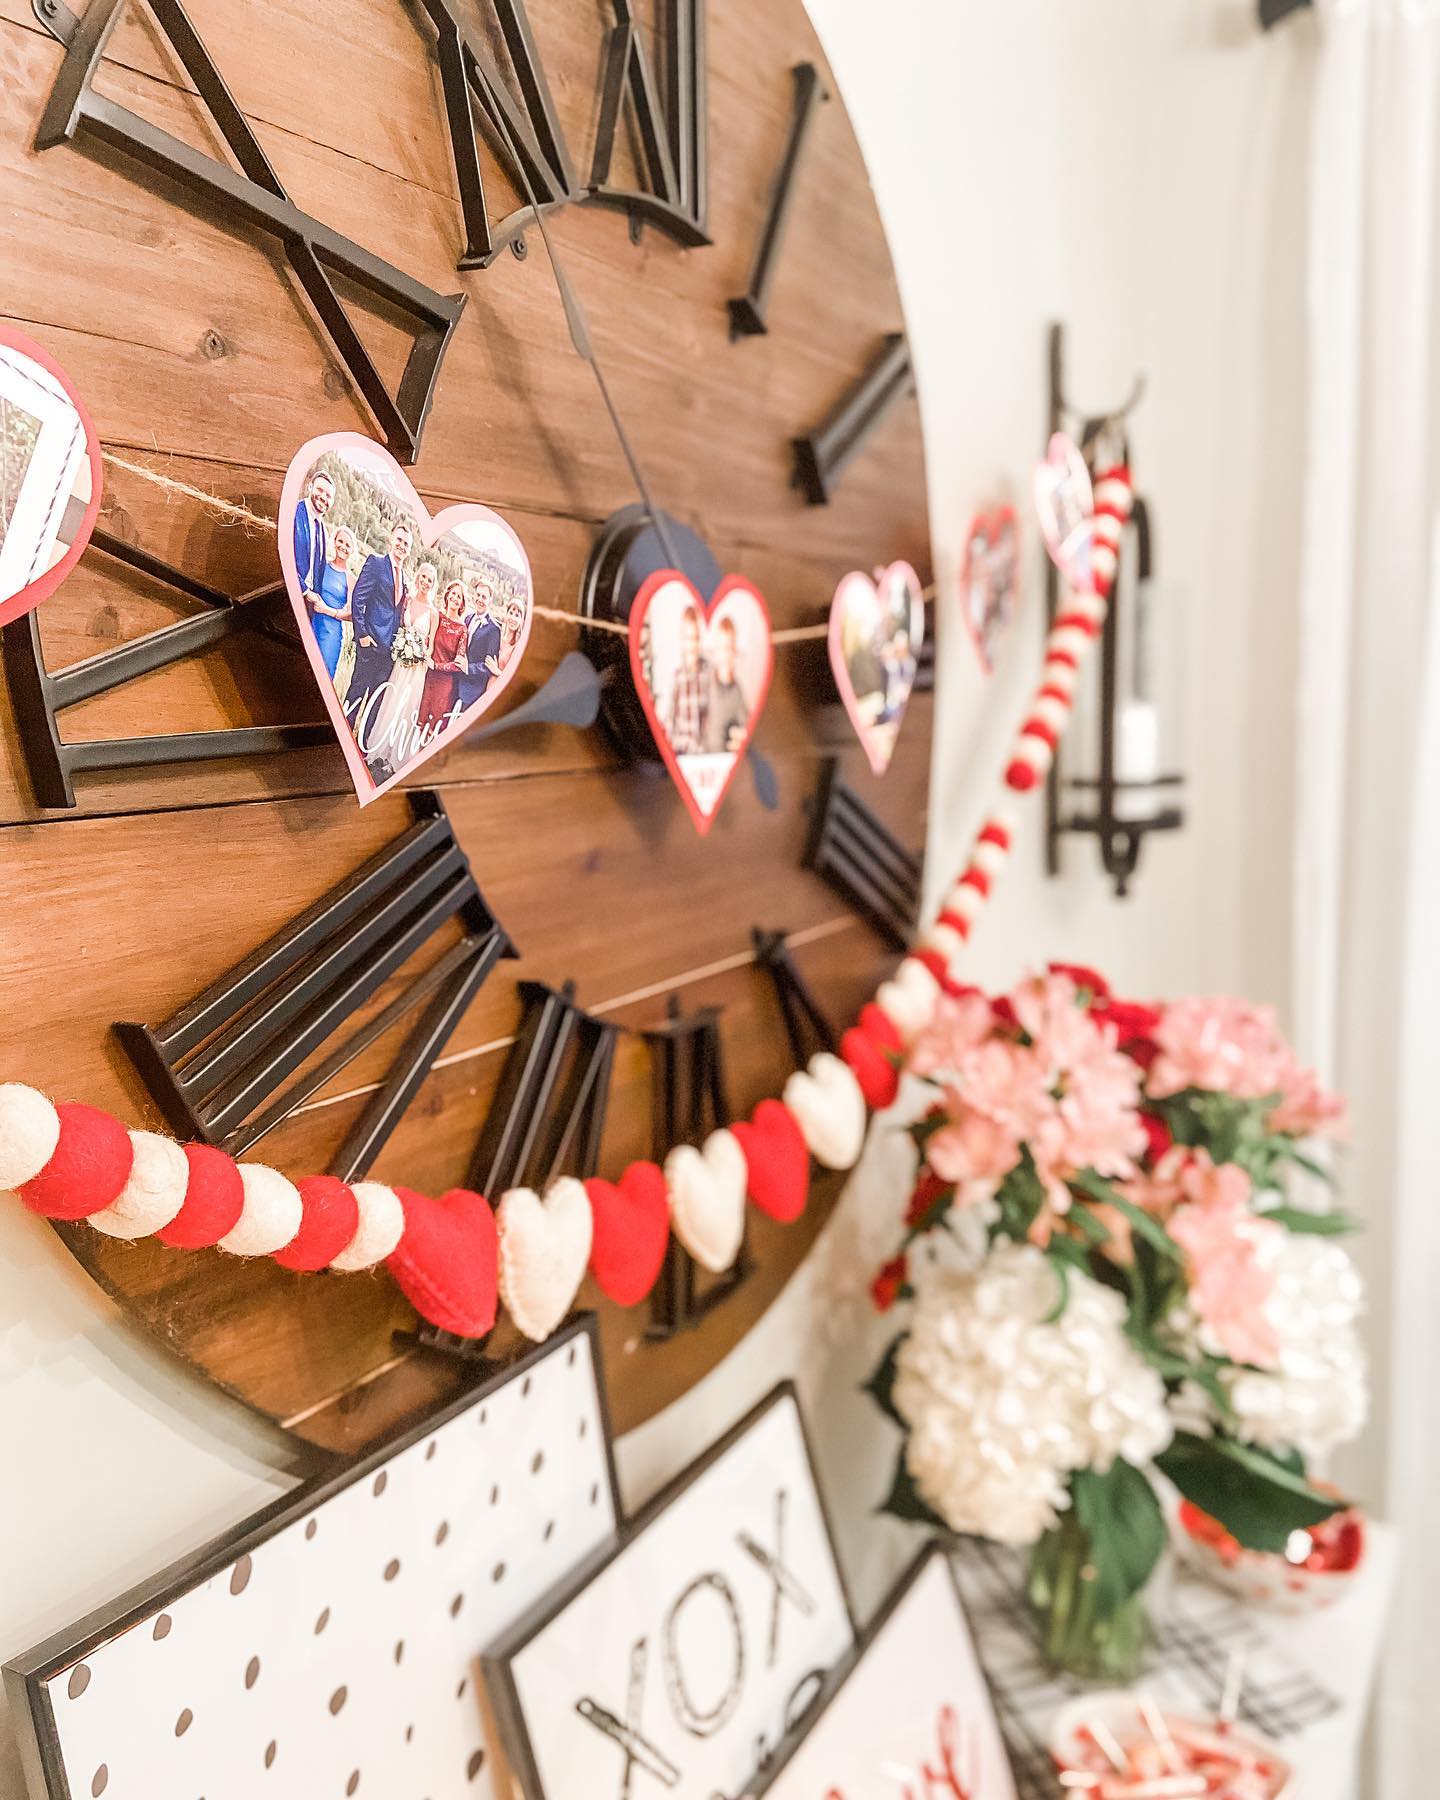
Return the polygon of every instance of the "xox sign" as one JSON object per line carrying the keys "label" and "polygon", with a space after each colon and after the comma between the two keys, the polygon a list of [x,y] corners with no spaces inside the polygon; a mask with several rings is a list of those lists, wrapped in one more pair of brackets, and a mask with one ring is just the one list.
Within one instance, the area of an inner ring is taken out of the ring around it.
{"label": "xox sign", "polygon": [[807,1710],[854,1643],[853,1623],[792,1387],[780,1386],[636,1517],[619,1549],[592,1567],[557,1600],[495,1644],[486,1659],[487,1682],[514,1769],[529,1800],[657,1800],[665,1794],[724,1799],[742,1794],[755,1766]]}

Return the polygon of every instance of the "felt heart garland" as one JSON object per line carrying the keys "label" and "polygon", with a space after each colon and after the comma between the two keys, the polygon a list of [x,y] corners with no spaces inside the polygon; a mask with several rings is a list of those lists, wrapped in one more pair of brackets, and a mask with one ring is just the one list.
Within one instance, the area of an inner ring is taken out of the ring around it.
{"label": "felt heart garland", "polygon": [[[662,1204],[676,1235],[707,1268],[728,1269],[742,1239],[744,1195],[777,1221],[797,1218],[805,1206],[809,1171],[798,1145],[823,1166],[843,1171],[859,1160],[869,1111],[894,1100],[901,1057],[930,1023],[944,996],[967,993],[949,973],[1013,848],[1014,821],[999,809],[983,822],[969,860],[934,920],[842,1041],[842,1056],[819,1055],[787,1082],[783,1102],[762,1101],[749,1122],[713,1134],[702,1150],[678,1146],[661,1171],[652,1164],[635,1164],[618,1183],[561,1181],[544,1198],[518,1189],[500,1200],[506,1227],[503,1266],[497,1221],[484,1197],[457,1189],[435,1201],[406,1189],[316,1177],[296,1185],[263,1165],[239,1164],[207,1145],[184,1146],[184,1172],[167,1139],[126,1128],[98,1108],[50,1100],[21,1084],[0,1084],[0,1183],[36,1214],[59,1220],[94,1219],[115,1236],[153,1235],[174,1248],[216,1247],[231,1254],[273,1256],[291,1270],[356,1270],[384,1261],[411,1304],[431,1323],[460,1337],[481,1338],[493,1327],[500,1284],[522,1331],[544,1337],[564,1318],[589,1261],[602,1290],[625,1305],[642,1298],[663,1264]],[[1040,697],[1065,704],[1031,711],[1005,780],[1019,792],[1036,785],[1068,717],[1069,697],[1083,652],[1100,630],[1117,566],[1116,550],[1134,499],[1129,472],[1122,467],[1097,478],[1088,594],[1072,595],[1050,635]]]}

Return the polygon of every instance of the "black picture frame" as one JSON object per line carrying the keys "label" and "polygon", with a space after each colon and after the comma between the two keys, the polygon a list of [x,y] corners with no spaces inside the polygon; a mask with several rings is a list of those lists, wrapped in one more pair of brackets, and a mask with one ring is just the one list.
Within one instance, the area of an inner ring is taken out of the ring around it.
{"label": "black picture frame", "polygon": [[[799,1750],[843,1696],[846,1688],[913,1590],[937,1559],[941,1562],[958,1614],[969,1626],[969,1617],[946,1540],[933,1536],[912,1559],[858,1637],[853,1653],[835,1672],[810,1707],[738,1794],[735,1800],[761,1800],[772,1791]],[[994,1689],[976,1644],[976,1663],[1000,1741],[1008,1759],[1009,1751],[999,1727],[999,1714]]]}
{"label": "black picture frame", "polygon": [[229,1530],[0,1667],[11,1711],[30,1800],[79,1800],[67,1778],[48,1685],[57,1677],[213,1578],[349,1488],[374,1477],[389,1462],[428,1437],[583,1336],[589,1339],[617,1543],[623,1535],[623,1517],[614,1457],[612,1421],[604,1382],[597,1315],[583,1312],[547,1339],[502,1366],[487,1368],[482,1379],[455,1400],[394,1432],[361,1456],[306,1482]]}
{"label": "black picture frame", "polygon": [[[794,1403],[808,1474],[813,1487],[852,1639],[858,1634],[853,1601],[837,1551],[833,1523],[819,1479],[813,1448],[794,1380],[788,1378],[777,1384],[689,1465],[663,1487],[623,1527],[614,1547],[588,1560],[574,1575],[494,1641],[481,1660],[490,1703],[511,1771],[525,1800],[571,1800],[548,1794],[542,1782],[512,1665],[515,1657],[571,1605],[579,1594],[621,1560],[659,1519],[681,1501],[698,1480],[781,1403]],[[838,1667],[849,1668],[853,1659],[848,1655]],[[805,1719],[813,1714],[814,1702],[805,1709]],[[828,1681],[820,1694],[831,1691]]]}

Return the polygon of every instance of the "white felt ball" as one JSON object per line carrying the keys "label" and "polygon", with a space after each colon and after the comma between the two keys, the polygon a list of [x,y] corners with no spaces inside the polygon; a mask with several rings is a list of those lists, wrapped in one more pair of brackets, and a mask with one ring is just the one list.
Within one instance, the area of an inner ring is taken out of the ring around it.
{"label": "white felt ball", "polygon": [[1078,670],[1068,662],[1055,662],[1047,661],[1043,670],[1043,685],[1056,687],[1068,695],[1072,695],[1078,676]]}
{"label": "white felt ball", "polygon": [[748,1168],[744,1153],[733,1133],[723,1128],[711,1133],[700,1150],[687,1144],[674,1147],[666,1157],[664,1169],[673,1233],[685,1250],[708,1272],[719,1274],[731,1267],[739,1251],[744,1231]]}
{"label": "white felt ball", "polygon": [[969,923],[973,922],[985,905],[985,897],[971,884],[959,882],[951,890],[947,898],[945,910],[954,913]]}
{"label": "white felt ball", "polygon": [[501,1199],[497,1212],[500,1296],[518,1329],[533,1341],[540,1342],[554,1331],[569,1310],[587,1269],[593,1237],[593,1217],[587,1192],[581,1181],[566,1176],[555,1182],[543,1199],[530,1189],[509,1190]]}
{"label": "white felt ball", "polygon": [[868,1117],[863,1091],[849,1066],[833,1054],[822,1052],[812,1058],[806,1070],[792,1073],[783,1091],[783,1102],[795,1118],[814,1160],[833,1170],[847,1170],[855,1164],[863,1147]]}
{"label": "white felt ball", "polygon": [[1049,769],[1053,754],[1048,744],[1043,739],[1023,734],[1016,747],[1015,758],[1039,774],[1043,774]]}
{"label": "white felt ball", "polygon": [[931,970],[915,958],[907,957],[902,961],[893,978],[882,984],[876,994],[875,1003],[895,1027],[904,1045],[908,1046],[930,1023],[934,1016],[940,993],[939,984]]}
{"label": "white felt ball", "polygon": [[55,1108],[45,1096],[28,1086],[8,1082],[0,1085],[0,1190],[12,1191],[38,1175],[48,1164],[58,1144],[61,1123]]}
{"label": "white felt ball", "polygon": [[935,950],[949,966],[965,947],[966,940],[956,929],[942,922],[937,921],[927,928],[920,939],[922,947]]}
{"label": "white felt ball", "polygon": [[1078,626],[1058,626],[1051,632],[1047,640],[1047,653],[1065,652],[1078,658],[1086,655],[1091,641],[1090,634]]}
{"label": "white felt ball", "polygon": [[1009,855],[1008,849],[992,839],[981,839],[975,845],[971,858],[971,863],[974,868],[992,878],[1004,867]]}
{"label": "white felt ball", "polygon": [[130,1175],[117,1198],[107,1207],[89,1217],[88,1223],[104,1234],[131,1241],[157,1232],[173,1221],[183,1205],[189,1180],[189,1163],[181,1146],[172,1140],[146,1131],[131,1130],[132,1162]]}
{"label": "white felt ball", "polygon": [[[1007,807],[1000,807],[995,810],[986,824],[1005,834],[1007,851],[1017,828],[1018,819],[1014,809]],[[1075,671],[1066,669],[1073,682]]]}
{"label": "white felt ball", "polygon": [[218,1247],[234,1255],[247,1256],[269,1255],[289,1245],[299,1232],[303,1215],[303,1204],[298,1190],[279,1173],[262,1165],[242,1163],[238,1167],[243,1189],[243,1203],[240,1218],[228,1234],[219,1240]]}
{"label": "white felt ball", "polygon": [[1094,523],[1095,547],[1104,547],[1111,550],[1118,548],[1123,532],[1123,522],[1111,514],[1107,513],[1097,517]]}
{"label": "white felt ball", "polygon": [[1081,590],[1073,592],[1068,599],[1066,610],[1071,612],[1098,625],[1102,623],[1107,609],[1107,603],[1101,596]]}
{"label": "white felt ball", "polygon": [[1120,477],[1111,476],[1101,479],[1094,487],[1094,504],[1097,509],[1107,506],[1117,508],[1123,512],[1128,510],[1132,503],[1132,488],[1129,482]]}
{"label": "white felt ball", "polygon": [[1048,695],[1040,695],[1032,704],[1030,717],[1043,723],[1058,734],[1064,730],[1068,721],[1070,710],[1069,703]]}
{"label": "white felt ball", "polygon": [[351,1185],[359,1210],[357,1229],[348,1246],[333,1259],[328,1267],[341,1272],[357,1272],[371,1267],[388,1257],[397,1247],[403,1234],[405,1219],[401,1201],[392,1188],[373,1182],[362,1182]]}

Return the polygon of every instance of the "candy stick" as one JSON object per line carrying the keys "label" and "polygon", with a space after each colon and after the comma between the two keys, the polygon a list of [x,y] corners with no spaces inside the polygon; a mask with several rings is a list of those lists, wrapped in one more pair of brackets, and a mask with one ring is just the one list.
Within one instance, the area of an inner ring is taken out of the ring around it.
{"label": "candy stick", "polygon": [[1173,1738],[1163,1715],[1151,1696],[1141,1692],[1137,1697],[1137,1707],[1146,1726],[1160,1751],[1166,1769],[1173,1774],[1181,1773],[1183,1767]]}
{"label": "candy stick", "polygon": [[1118,1774],[1129,1775],[1130,1765],[1114,1735],[1103,1720],[1097,1718],[1087,1722],[1087,1728],[1092,1739]]}

